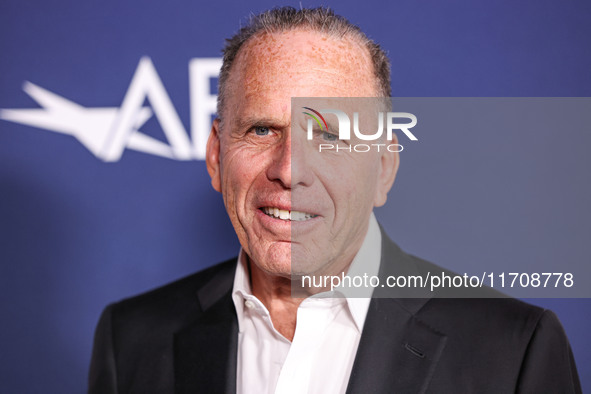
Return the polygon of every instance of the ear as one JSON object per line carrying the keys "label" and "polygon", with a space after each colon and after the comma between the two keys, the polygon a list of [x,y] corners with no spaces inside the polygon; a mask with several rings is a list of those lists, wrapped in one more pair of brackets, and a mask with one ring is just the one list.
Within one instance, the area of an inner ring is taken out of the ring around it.
{"label": "ear", "polygon": [[220,153],[220,146],[219,131],[220,123],[219,119],[215,119],[212,125],[212,129],[208,139],[206,151],[206,163],[208,172],[211,178],[211,182],[213,187],[216,191],[221,192],[221,176]]}
{"label": "ear", "polygon": [[[384,151],[380,152],[381,157],[380,158],[378,181],[374,203],[375,207],[383,206],[387,200],[387,195],[394,183],[399,165],[400,159],[398,152],[391,152],[387,149],[384,149]],[[397,137],[393,135],[393,138],[390,144],[398,144]]]}

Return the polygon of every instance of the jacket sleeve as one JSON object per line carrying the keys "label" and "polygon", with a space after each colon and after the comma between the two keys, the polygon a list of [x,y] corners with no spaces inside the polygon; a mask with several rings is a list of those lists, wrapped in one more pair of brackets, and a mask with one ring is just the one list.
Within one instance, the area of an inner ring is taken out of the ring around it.
{"label": "jacket sleeve", "polygon": [[542,315],[534,331],[527,349],[521,369],[518,384],[518,392],[523,393],[582,393],[579,378],[571,348],[565,333],[557,317],[552,311],[546,310]]}
{"label": "jacket sleeve", "polygon": [[116,366],[113,347],[111,315],[113,306],[109,305],[103,312],[101,316],[95,332],[94,342],[89,373],[89,379],[88,394],[99,394],[97,393],[106,394],[117,393],[117,385]]}

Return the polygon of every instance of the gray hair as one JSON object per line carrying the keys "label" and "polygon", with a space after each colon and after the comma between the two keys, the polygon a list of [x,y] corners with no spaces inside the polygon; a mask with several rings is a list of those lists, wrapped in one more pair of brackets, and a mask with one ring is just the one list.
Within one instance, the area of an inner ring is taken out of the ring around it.
{"label": "gray hair", "polygon": [[358,26],[354,25],[345,18],[334,13],[331,9],[322,7],[311,9],[296,9],[292,7],[279,7],[264,12],[260,14],[251,16],[249,23],[243,27],[232,37],[226,40],[226,44],[223,50],[223,63],[218,82],[218,94],[217,111],[220,118],[224,107],[227,83],[233,63],[243,45],[249,40],[259,34],[268,33],[276,33],[299,29],[305,29],[326,34],[338,38],[349,37],[355,39],[368,50],[373,66],[374,77],[376,78],[379,94],[383,97],[391,97],[390,74],[390,62],[384,50],[376,43],[367,37]]}

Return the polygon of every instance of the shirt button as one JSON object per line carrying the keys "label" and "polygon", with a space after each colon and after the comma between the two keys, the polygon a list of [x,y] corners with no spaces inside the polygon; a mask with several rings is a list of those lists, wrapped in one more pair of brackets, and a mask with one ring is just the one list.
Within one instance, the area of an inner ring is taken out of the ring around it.
{"label": "shirt button", "polygon": [[246,300],[245,302],[245,306],[250,309],[254,309],[255,308],[255,304],[251,301],[250,300]]}

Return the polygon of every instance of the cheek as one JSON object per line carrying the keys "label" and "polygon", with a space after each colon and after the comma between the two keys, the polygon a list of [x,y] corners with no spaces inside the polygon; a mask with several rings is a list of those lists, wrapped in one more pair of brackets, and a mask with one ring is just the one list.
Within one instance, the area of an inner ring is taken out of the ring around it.
{"label": "cheek", "polygon": [[373,203],[376,192],[378,176],[378,166],[369,160],[356,160],[351,162],[346,171],[341,171],[334,179],[336,182],[331,194],[342,203],[347,205],[353,214],[365,214],[365,211],[373,209]]}
{"label": "cheek", "polygon": [[243,187],[241,180],[245,178],[244,169],[239,164],[241,161],[239,156],[233,151],[229,150],[224,152],[221,158],[221,183],[223,199],[227,210],[231,217],[233,216],[237,210],[236,201],[240,199],[240,194]]}
{"label": "cheek", "polygon": [[248,166],[243,165],[248,159],[246,150],[240,147],[240,145],[234,144],[227,144],[227,142],[222,150],[220,159],[223,179],[222,178],[222,183],[231,187],[246,176],[249,170]]}
{"label": "cheek", "polygon": [[227,149],[223,154],[222,161],[222,192],[228,211],[236,212],[241,210],[245,207],[247,198],[249,191],[255,187],[258,180],[264,173],[264,162],[260,155],[254,154],[251,150],[237,147],[233,149]]}

